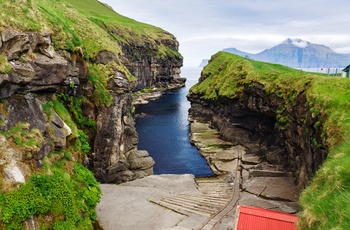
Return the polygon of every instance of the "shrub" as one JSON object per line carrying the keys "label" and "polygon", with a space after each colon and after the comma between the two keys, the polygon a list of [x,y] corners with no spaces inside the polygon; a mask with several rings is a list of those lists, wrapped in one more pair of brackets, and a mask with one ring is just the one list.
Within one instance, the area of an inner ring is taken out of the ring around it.
{"label": "shrub", "polygon": [[18,190],[0,195],[0,219],[6,229],[22,229],[22,222],[33,216],[39,217],[44,216],[49,214],[54,216],[53,223],[39,223],[39,225],[51,226],[54,229],[92,229],[92,224],[96,219],[96,215],[95,208],[100,199],[101,191],[97,182],[91,172],[80,164],[74,164],[72,171],[66,169],[72,163],[68,161],[63,161],[51,168],[51,175],[45,174],[35,174],[26,184],[22,184]]}

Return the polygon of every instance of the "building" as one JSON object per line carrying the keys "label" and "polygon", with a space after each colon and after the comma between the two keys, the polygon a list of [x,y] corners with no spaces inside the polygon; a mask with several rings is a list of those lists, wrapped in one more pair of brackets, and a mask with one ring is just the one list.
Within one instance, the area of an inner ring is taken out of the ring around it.
{"label": "building", "polygon": [[342,70],[342,72],[341,76],[344,77],[350,77],[349,74],[350,76],[350,65],[347,66],[347,67]]}
{"label": "building", "polygon": [[298,218],[296,215],[288,214],[280,212],[253,207],[247,206],[238,206],[237,208],[236,223],[235,230],[297,230],[296,221],[297,223]]}

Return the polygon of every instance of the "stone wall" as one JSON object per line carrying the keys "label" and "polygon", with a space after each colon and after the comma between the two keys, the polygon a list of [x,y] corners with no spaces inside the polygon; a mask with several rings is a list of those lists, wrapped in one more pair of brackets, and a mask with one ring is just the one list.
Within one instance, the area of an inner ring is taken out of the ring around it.
{"label": "stone wall", "polygon": [[219,130],[221,135],[224,139],[244,145],[248,150],[248,152],[255,153],[270,164],[279,165],[287,171],[293,172],[295,182],[301,189],[307,186],[315,172],[323,162],[327,155],[327,147],[325,138],[321,138],[321,133],[322,127],[315,128],[315,123],[319,120],[312,116],[303,92],[296,99],[294,104],[286,104],[283,99],[274,94],[266,94],[262,85],[255,83],[254,85],[246,86],[243,93],[239,97],[232,99],[222,97],[216,100],[206,100],[200,95],[191,92],[188,97],[191,102],[190,117],[198,121],[210,123],[211,126]]}

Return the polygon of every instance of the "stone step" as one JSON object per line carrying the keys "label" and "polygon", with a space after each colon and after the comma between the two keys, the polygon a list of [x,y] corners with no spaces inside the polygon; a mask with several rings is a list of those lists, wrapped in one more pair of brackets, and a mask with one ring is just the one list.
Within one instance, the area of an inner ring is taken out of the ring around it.
{"label": "stone step", "polygon": [[178,213],[189,216],[189,213],[194,213],[202,216],[209,217],[211,216],[211,214],[206,212],[199,211],[184,207],[179,207],[178,205],[174,205],[174,204],[163,201],[159,201],[161,202],[154,202],[157,203],[159,205],[171,210],[172,210]]}
{"label": "stone step", "polygon": [[187,194],[183,194],[178,197],[183,197],[189,199],[200,200],[212,202],[223,203],[223,204],[227,203],[230,199],[230,197],[214,197],[201,195]]}
{"label": "stone step", "polygon": [[201,204],[209,206],[220,207],[226,204],[228,202],[224,201],[220,201],[216,200],[206,199],[191,197],[174,197],[174,199],[185,201],[192,203]]}
{"label": "stone step", "polygon": [[170,198],[165,199],[163,201],[167,202],[171,202],[178,205],[179,206],[183,207],[187,207],[193,209],[204,211],[210,213],[211,213],[220,209],[221,206],[214,208],[213,205],[209,205],[205,203],[188,200],[183,200],[175,198],[174,199]]}
{"label": "stone step", "polygon": [[228,193],[222,192],[220,193],[216,192],[213,192],[209,193],[203,193],[203,195],[207,197],[211,197],[213,199],[215,198],[219,200],[222,199],[227,199],[231,196],[229,195],[233,193],[232,192]]}
{"label": "stone step", "polygon": [[201,191],[204,195],[209,196],[215,197],[219,197],[219,198],[223,196],[226,196],[233,193],[231,190],[223,191],[210,191],[206,190],[208,191]]}
{"label": "stone step", "polygon": [[219,193],[232,193],[232,187],[221,187],[217,188],[213,187],[211,188],[199,188],[198,190],[203,193],[205,192],[208,193],[216,193],[214,192]]}
{"label": "stone step", "polygon": [[205,208],[200,207],[196,207],[188,204],[176,202],[177,201],[172,201],[168,199],[160,201],[161,204],[166,207],[171,208],[171,207],[178,211],[184,210],[190,212],[210,217],[214,212],[215,214],[215,210],[209,210]]}
{"label": "stone step", "polygon": [[291,177],[293,176],[291,172],[276,171],[264,170],[249,170],[249,175],[255,177]]}

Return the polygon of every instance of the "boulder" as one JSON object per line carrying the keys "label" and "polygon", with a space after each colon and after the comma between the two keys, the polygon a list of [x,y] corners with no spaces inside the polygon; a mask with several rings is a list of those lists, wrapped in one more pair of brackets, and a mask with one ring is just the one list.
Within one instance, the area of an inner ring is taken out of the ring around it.
{"label": "boulder", "polygon": [[48,58],[48,57],[44,55],[38,54],[36,59],[32,60],[32,65],[35,72],[35,77],[32,82],[33,85],[40,85],[38,86],[49,85],[47,86],[57,85],[62,83],[66,80],[68,73],[68,65],[67,61],[63,58],[61,56],[57,55],[53,58]]}
{"label": "boulder", "polygon": [[51,120],[50,118],[51,122],[49,125],[52,131],[53,132],[49,132],[51,136],[51,138],[49,139],[53,140],[54,146],[59,149],[59,148],[63,148],[66,147],[67,141],[66,143],[66,139],[72,132],[68,125],[63,121],[55,111],[51,111],[52,113]]}
{"label": "boulder", "polygon": [[38,42],[38,46],[37,48],[39,52],[40,53],[50,58],[53,58],[55,54],[55,53],[51,40],[51,34],[47,33],[37,33]]}
{"label": "boulder", "polygon": [[143,170],[151,168],[155,164],[154,160],[150,157],[148,152],[144,150],[135,150],[131,152],[128,157],[128,160],[130,164],[130,169],[135,170],[143,169]]}
{"label": "boulder", "polygon": [[0,134],[0,166],[1,166],[5,165],[8,161],[12,159],[16,160],[20,160],[22,159],[21,154],[17,154],[17,153],[12,147],[11,149],[10,143],[6,138],[6,137]]}
{"label": "boulder", "polygon": [[4,170],[4,179],[5,177],[7,181],[15,182],[16,183],[20,182],[21,183],[25,183],[25,179],[20,169],[15,165],[5,165]]}
{"label": "boulder", "polygon": [[16,31],[12,30],[3,30],[1,34],[2,42],[2,46],[0,49],[0,54],[4,54],[8,60],[11,60],[18,59],[20,55],[21,54],[29,50],[30,48],[30,40],[28,34],[24,33],[20,33]]}
{"label": "boulder", "polygon": [[25,168],[22,162],[23,155],[22,151],[21,151],[8,140],[7,141],[6,137],[0,134],[0,175],[2,175],[2,182],[7,184],[9,188],[12,187],[8,185],[10,185],[14,186],[15,184],[19,182],[24,183],[25,181],[25,175],[28,173],[27,170],[22,170]]}
{"label": "boulder", "polygon": [[32,67],[30,63],[26,62],[25,63],[18,61],[11,61],[10,63],[12,70],[13,71],[9,74],[10,80],[12,83],[19,84],[23,85],[28,84],[34,79],[35,75],[34,69]]}
{"label": "boulder", "polygon": [[3,42],[7,42],[12,39],[16,37],[16,35],[17,37],[19,33],[13,30],[3,30],[1,34],[1,38]]}

